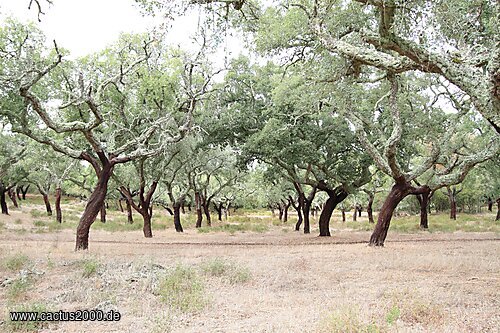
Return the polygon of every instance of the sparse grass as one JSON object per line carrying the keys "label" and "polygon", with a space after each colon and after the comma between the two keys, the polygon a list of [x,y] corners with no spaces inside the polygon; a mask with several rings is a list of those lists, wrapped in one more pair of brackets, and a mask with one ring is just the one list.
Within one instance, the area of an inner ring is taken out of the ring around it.
{"label": "sparse grass", "polygon": [[143,226],[141,221],[135,221],[131,224],[127,222],[126,217],[124,218],[115,218],[113,221],[109,220],[105,223],[98,221],[94,222],[91,228],[98,230],[102,230],[112,232],[133,231],[137,230],[141,230]]}
{"label": "sparse grass", "polygon": [[[18,332],[37,331],[48,326],[48,322],[30,321],[11,321],[10,316],[7,316],[6,321],[8,330],[12,332]],[[33,303],[31,304],[27,304],[19,306],[9,309],[9,311],[22,311],[37,312],[37,313],[50,311],[46,304],[40,303]]]}
{"label": "sparse grass", "polygon": [[35,209],[33,209],[30,211],[30,215],[34,218],[37,218],[46,216],[47,214],[46,212]]}
{"label": "sparse grass", "polygon": [[241,267],[235,264],[231,263],[219,258],[216,258],[203,264],[202,268],[205,274],[212,276],[219,277],[232,284],[245,283],[251,279],[251,274],[249,269],[245,267]]}
{"label": "sparse grass", "polygon": [[40,220],[34,220],[33,223],[34,226],[39,227],[45,227],[47,224],[47,222]]}
{"label": "sparse grass", "polygon": [[243,233],[248,231],[252,232],[263,233],[269,231],[269,225],[250,223],[243,223],[241,224],[224,224],[216,226],[208,227],[209,226],[199,228],[197,229],[199,233],[220,232],[227,232],[231,234],[235,234],[237,232],[243,232]]}
{"label": "sparse grass", "polygon": [[176,310],[182,312],[197,312],[203,310],[209,302],[205,294],[205,287],[194,269],[189,267],[178,265],[171,271],[164,276],[159,285],[158,293],[161,297],[162,301],[166,303],[171,310]]}
{"label": "sparse grass", "polygon": [[88,278],[98,273],[99,269],[100,269],[101,265],[96,259],[86,259],[81,262],[82,272],[82,277],[87,278]]}
{"label": "sparse grass", "polygon": [[27,292],[31,285],[31,280],[27,278],[21,279],[23,278],[18,278],[20,279],[17,279],[8,286],[7,295],[10,300],[15,300],[19,299],[21,295],[25,294]]}
{"label": "sparse grass", "polygon": [[17,218],[14,222],[14,224],[20,225],[18,224],[22,224],[22,220],[18,218],[18,220]]}
{"label": "sparse grass", "polygon": [[3,266],[7,269],[11,271],[18,271],[23,268],[24,268],[30,264],[30,261],[27,255],[21,253],[17,253],[6,258],[3,264]]}
{"label": "sparse grass", "polygon": [[401,312],[398,306],[396,305],[395,305],[387,312],[386,316],[386,320],[387,324],[391,325],[393,324],[400,318]]}
{"label": "sparse grass", "polygon": [[374,333],[381,332],[380,327],[373,323],[366,323],[360,318],[358,310],[352,307],[348,306],[349,307],[342,307],[336,310],[327,316],[323,322],[323,330],[321,331],[332,333]]}
{"label": "sparse grass", "polygon": [[417,324],[421,324],[425,326],[440,326],[444,321],[445,314],[443,308],[437,304],[423,298],[413,292],[407,290],[403,290],[392,295],[391,300],[392,306],[387,313],[386,318],[387,323],[391,324],[399,319],[408,324],[412,325]]}

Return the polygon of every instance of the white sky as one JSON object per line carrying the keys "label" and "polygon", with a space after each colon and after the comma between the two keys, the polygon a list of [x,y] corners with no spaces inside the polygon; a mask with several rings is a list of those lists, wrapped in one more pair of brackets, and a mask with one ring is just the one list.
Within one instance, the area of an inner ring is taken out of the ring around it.
{"label": "white sky", "polygon": [[[161,23],[162,18],[143,17],[134,0],[53,0],[54,5],[50,6],[44,0],[40,0],[45,14],[41,16],[41,22],[37,24],[46,35],[48,47],[52,47],[52,40],[56,40],[59,46],[69,50],[72,58],[74,58],[98,51],[117,40],[120,32],[135,33],[145,32],[154,28],[155,24]],[[188,17],[178,18],[166,38],[168,43],[173,46],[179,45],[184,49],[195,49],[190,38],[196,30],[198,18],[192,15]],[[35,5],[28,11],[29,0],[0,0],[0,25],[6,16],[12,16],[23,22],[32,21],[37,22],[37,9]],[[226,43],[226,50],[220,50],[215,58],[218,63],[227,55],[230,59],[243,51],[242,41],[234,38]]]}

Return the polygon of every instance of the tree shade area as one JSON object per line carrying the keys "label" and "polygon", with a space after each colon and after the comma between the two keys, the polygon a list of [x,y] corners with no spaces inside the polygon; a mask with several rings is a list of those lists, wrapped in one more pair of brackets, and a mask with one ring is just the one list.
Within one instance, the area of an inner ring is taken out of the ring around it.
{"label": "tree shade area", "polygon": [[[463,1],[341,0],[192,0],[188,1],[136,0],[137,12],[160,22],[150,33],[123,33],[108,47],[78,58],[56,40],[48,41],[40,23],[59,1],[26,0],[27,10],[36,12],[38,22],[25,23],[14,17],[2,17],[0,28],[0,227],[2,239],[24,239],[16,224],[35,223],[30,232],[70,236],[77,256],[96,245],[125,242],[135,249],[156,244],[186,243],[193,247],[215,244],[321,244],[323,251],[337,242],[370,245],[361,251],[370,256],[387,242],[418,244],[425,239],[463,243],[462,233],[470,232],[481,241],[492,241],[491,252],[498,254],[500,203],[500,5],[492,0]],[[173,311],[199,313],[207,304],[197,279],[217,277],[220,284],[246,283],[251,275],[235,264],[215,260],[198,269],[179,265],[153,287]],[[398,295],[390,309],[378,309],[386,314],[384,323],[366,321],[350,311],[332,316],[317,331],[354,332],[404,331],[418,311],[443,316],[439,311],[408,303],[409,297]],[[183,20],[197,23],[194,36],[186,36],[186,46],[169,43],[169,29]],[[430,331],[473,330],[468,326],[446,326],[433,316],[423,328]],[[84,264],[85,275],[95,275],[100,263],[89,261]],[[8,329],[26,329],[9,320]],[[171,317],[161,319],[180,331]],[[187,300],[174,298],[190,291]],[[244,331],[224,326],[227,331]]]}

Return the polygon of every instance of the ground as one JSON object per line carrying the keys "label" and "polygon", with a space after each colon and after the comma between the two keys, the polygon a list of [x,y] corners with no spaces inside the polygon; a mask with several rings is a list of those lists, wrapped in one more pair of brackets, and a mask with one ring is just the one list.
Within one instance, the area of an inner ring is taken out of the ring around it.
{"label": "ground", "polygon": [[[475,218],[465,216],[457,223],[459,231],[446,232],[398,231],[408,218],[396,219],[384,248],[367,247],[371,226],[363,217],[354,231],[352,223],[332,223],[333,237],[320,239],[315,228],[310,236],[293,231],[293,220],[285,225],[266,215],[258,217],[247,212],[229,218],[230,226],[226,223],[214,225],[215,232],[208,228],[198,231],[192,227],[192,218],[184,216],[186,231],[182,234],[175,233],[168,216],[157,213],[153,239],[143,239],[138,215],[133,227],[125,225],[123,213],[110,210],[106,228],[96,223],[91,231],[89,252],[74,252],[74,216],[81,210],[81,204],[66,201],[66,220],[61,228],[42,214],[42,208],[37,201],[23,203],[22,207],[0,218],[0,331],[81,332],[498,332],[500,325],[499,301],[500,273],[498,224],[478,221],[495,219],[493,214],[483,214]],[[117,322],[71,322],[36,325],[17,325],[8,320],[8,311],[19,308],[43,311],[90,309],[118,310],[123,318]],[[441,221],[442,216],[430,216],[431,231],[433,220]],[[469,231],[471,225],[482,232]]]}

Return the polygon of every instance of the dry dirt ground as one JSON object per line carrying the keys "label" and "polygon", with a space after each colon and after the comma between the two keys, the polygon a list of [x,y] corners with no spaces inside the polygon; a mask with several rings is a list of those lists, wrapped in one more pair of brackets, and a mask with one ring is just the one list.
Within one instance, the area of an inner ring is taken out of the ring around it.
{"label": "dry dirt ground", "polygon": [[219,233],[201,234],[190,228],[183,234],[177,234],[172,228],[156,231],[154,239],[143,239],[141,231],[111,232],[91,230],[90,251],[74,253],[74,230],[40,233],[18,233],[13,230],[20,225],[27,227],[32,219],[27,213],[13,211],[12,216],[0,218],[4,226],[0,236],[0,331],[23,330],[7,321],[8,311],[23,305],[27,307],[39,305],[48,310],[109,309],[118,310],[123,318],[117,322],[60,322],[31,328],[43,332],[499,332],[500,322],[500,237],[493,232],[474,233],[402,234],[390,233],[385,248],[371,248],[365,244],[370,232],[336,231],[330,239],[272,228],[266,233]]}

